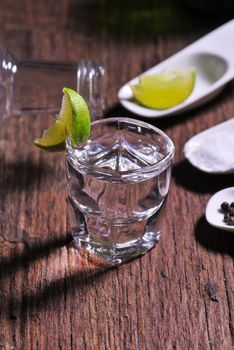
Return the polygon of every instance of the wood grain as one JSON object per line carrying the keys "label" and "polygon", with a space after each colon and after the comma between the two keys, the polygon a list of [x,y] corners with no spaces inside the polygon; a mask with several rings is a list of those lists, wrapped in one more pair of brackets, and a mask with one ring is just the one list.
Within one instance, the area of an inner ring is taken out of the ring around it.
{"label": "wood grain", "polygon": [[[211,176],[201,173],[186,162],[183,156],[183,145],[190,137],[206,128],[233,117],[234,103],[234,86],[232,82],[215,100],[200,108],[178,117],[149,121],[167,132],[176,146],[176,155],[167,207],[162,223],[163,234],[157,246],[148,254],[116,268],[108,269],[102,262],[91,258],[84,252],[78,252],[71,240],[67,215],[65,164],[64,154],[47,154],[32,147],[32,142],[49,123],[50,116],[32,115],[13,117],[1,122],[0,139],[0,349],[52,349],[122,350],[131,349],[164,350],[218,349],[229,350],[234,348],[234,280],[233,275],[234,235],[211,228],[205,221],[204,212],[207,201],[212,194],[220,189],[233,185],[233,176]],[[118,104],[116,92],[124,82],[172,54],[212,28],[207,26],[191,27],[181,31],[155,32],[145,36],[139,35],[137,26],[122,30],[119,35],[102,21],[107,10],[107,2],[60,0],[56,1],[6,0],[0,4],[1,39],[5,46],[19,58],[54,59],[67,59],[78,60],[83,57],[100,59],[105,63],[107,74],[107,116],[133,116]],[[108,16],[118,11],[118,2],[111,0]],[[135,7],[131,0],[128,5]],[[151,7],[154,2],[147,1]]]}

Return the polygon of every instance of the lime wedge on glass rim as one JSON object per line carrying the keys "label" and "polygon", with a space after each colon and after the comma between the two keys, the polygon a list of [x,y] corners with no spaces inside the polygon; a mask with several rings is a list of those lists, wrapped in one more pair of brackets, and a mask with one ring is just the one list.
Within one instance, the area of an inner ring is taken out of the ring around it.
{"label": "lime wedge on glass rim", "polygon": [[71,143],[73,147],[77,146],[79,144],[83,144],[88,139],[90,132],[90,115],[88,107],[86,103],[82,97],[77,92],[73,90],[68,88],[63,89],[64,94],[63,96],[61,109],[56,119],[52,125],[48,129],[43,132],[42,138],[37,139],[34,141],[34,145],[45,150],[50,152],[61,151],[65,150],[65,143],[67,138],[71,136]]}
{"label": "lime wedge on glass rim", "polygon": [[191,93],[194,87],[196,75],[195,70],[175,70],[152,75],[142,75],[139,80],[138,84],[131,86],[131,87],[135,100],[142,105],[147,107],[160,110],[170,108],[179,104],[186,100]]}

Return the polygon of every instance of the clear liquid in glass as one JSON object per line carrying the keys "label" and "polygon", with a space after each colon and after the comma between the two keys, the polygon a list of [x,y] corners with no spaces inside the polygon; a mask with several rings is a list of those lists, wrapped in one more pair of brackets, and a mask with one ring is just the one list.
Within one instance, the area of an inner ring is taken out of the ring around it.
{"label": "clear liquid in glass", "polygon": [[144,134],[126,126],[116,129],[111,127],[94,130],[91,141],[85,146],[74,150],[72,157],[68,156],[67,168],[68,174],[68,191],[72,213],[72,226],[74,237],[80,245],[111,263],[121,262],[143,254],[154,246],[160,237],[160,229],[158,225],[158,215],[167,195],[171,174],[171,161],[160,169],[145,171],[153,165],[161,161],[165,156],[160,147],[147,133]]}

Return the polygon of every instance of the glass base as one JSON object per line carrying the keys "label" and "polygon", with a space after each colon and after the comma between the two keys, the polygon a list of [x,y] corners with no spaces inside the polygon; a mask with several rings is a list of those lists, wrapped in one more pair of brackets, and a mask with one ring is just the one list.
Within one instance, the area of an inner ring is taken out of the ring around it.
{"label": "glass base", "polygon": [[91,242],[89,237],[86,236],[86,238],[79,234],[73,234],[73,238],[76,244],[80,247],[86,249],[89,253],[94,255],[101,259],[105,260],[109,265],[115,265],[123,263],[145,254],[156,245],[159,240],[160,236],[160,232],[146,232],[140,239],[121,244],[113,244],[108,246],[102,246],[94,241]]}
{"label": "glass base", "polygon": [[161,220],[163,216],[162,213],[165,209],[166,200],[162,205],[158,211],[148,218],[135,222],[127,222],[123,224],[115,225],[103,222],[96,218],[85,216],[75,205],[71,198],[69,201],[69,212],[71,232],[76,245],[84,249],[90,254],[98,258],[111,265],[115,265],[123,263],[143,255],[153,248],[160,239],[162,224]]}

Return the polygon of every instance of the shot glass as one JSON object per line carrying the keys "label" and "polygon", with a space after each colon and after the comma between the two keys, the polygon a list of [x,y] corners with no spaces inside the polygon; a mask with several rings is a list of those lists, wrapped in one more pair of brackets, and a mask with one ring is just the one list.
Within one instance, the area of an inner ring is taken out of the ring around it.
{"label": "shot glass", "polygon": [[62,90],[65,85],[78,91],[85,99],[91,112],[93,120],[100,118],[103,114],[105,107],[105,70],[103,64],[99,61],[82,59],[77,62],[46,61],[40,60],[17,60],[4,48],[0,46],[0,116],[4,119],[13,115],[19,115],[23,113],[33,112],[42,113],[55,113],[59,111],[61,103]]}
{"label": "shot glass", "polygon": [[118,264],[144,254],[149,250],[154,247],[159,239],[161,232],[159,213],[167,197],[171,175],[171,171],[174,155],[174,147],[172,142],[166,134],[157,128],[147,123],[137,120],[125,118],[109,118],[93,122],[89,139],[86,144],[73,148],[69,139],[66,144],[68,194],[71,231],[77,245],[87,250],[112,265]]}

